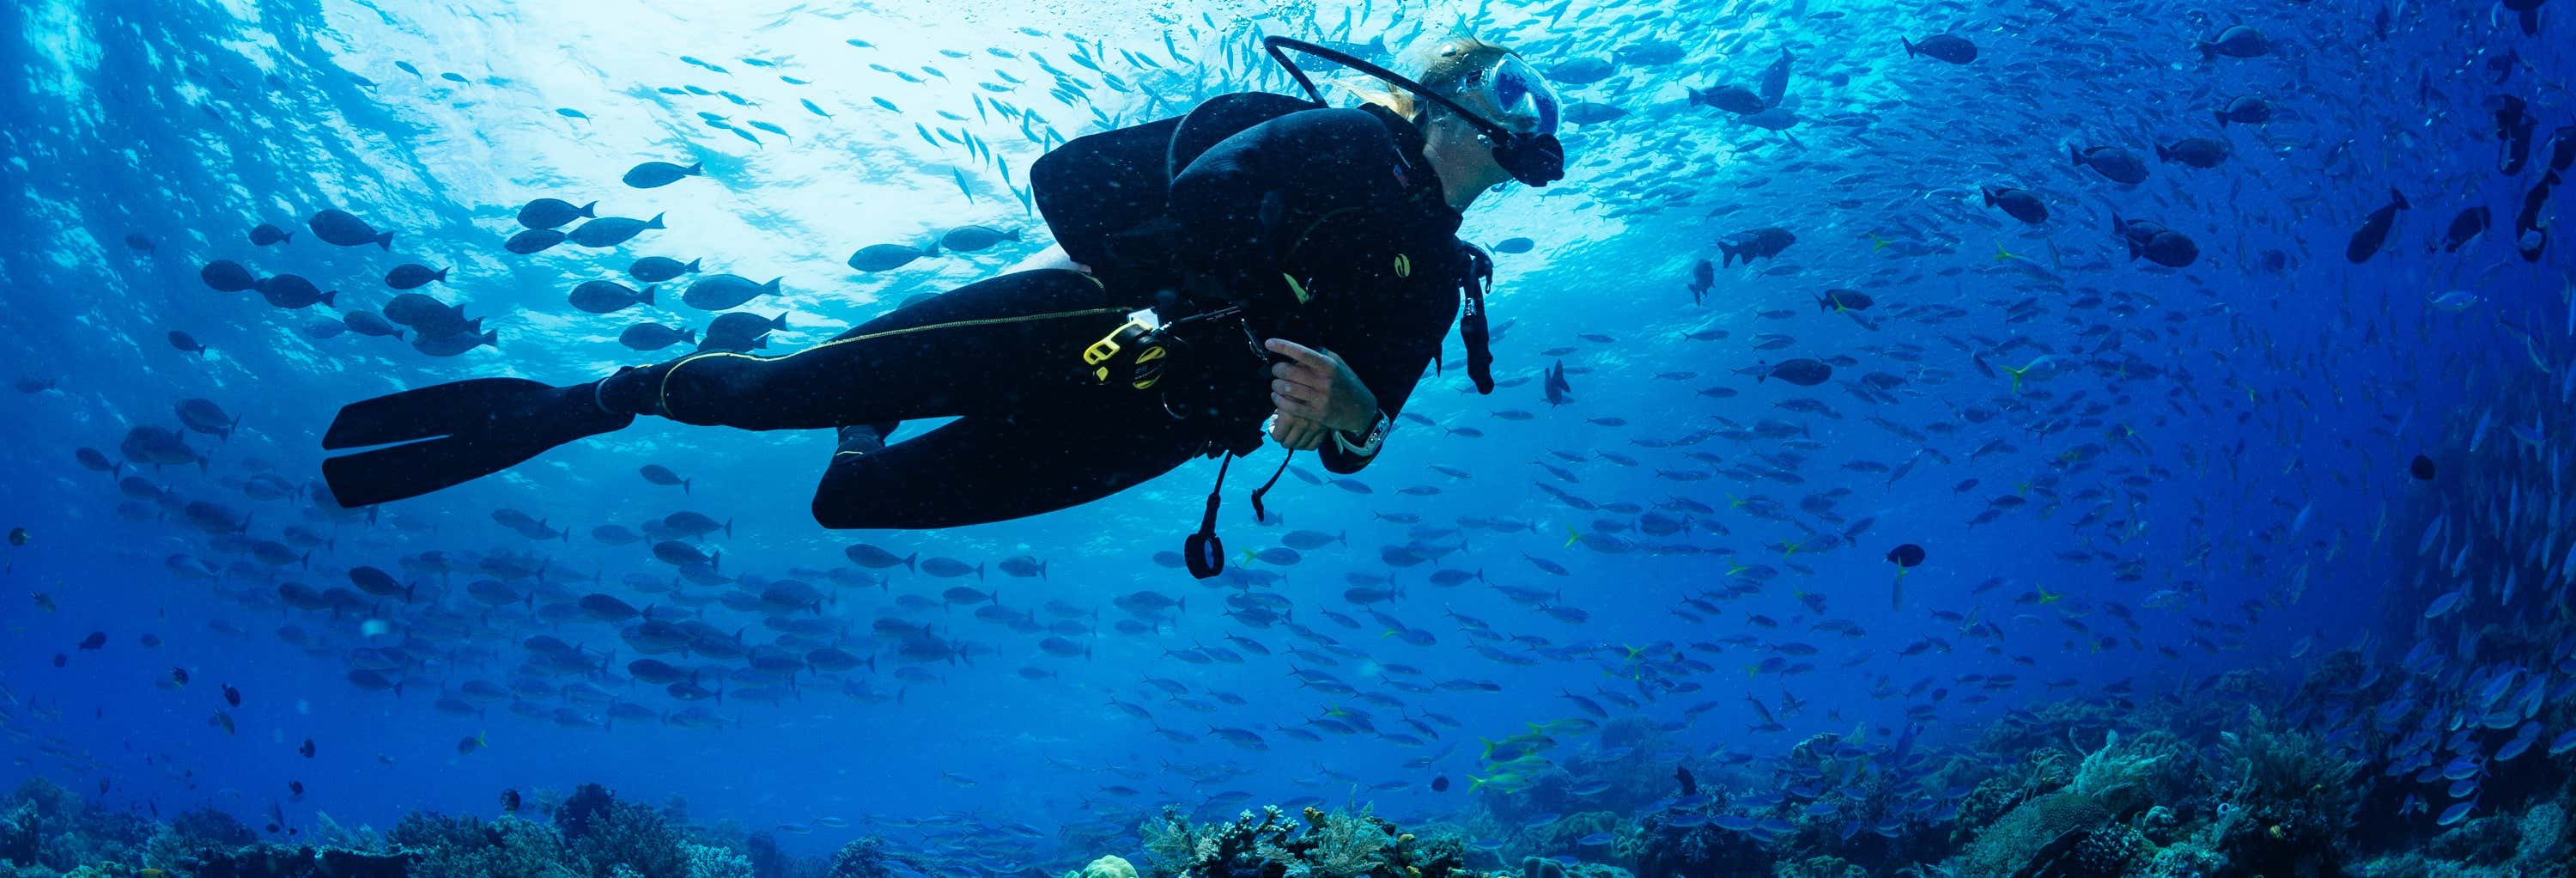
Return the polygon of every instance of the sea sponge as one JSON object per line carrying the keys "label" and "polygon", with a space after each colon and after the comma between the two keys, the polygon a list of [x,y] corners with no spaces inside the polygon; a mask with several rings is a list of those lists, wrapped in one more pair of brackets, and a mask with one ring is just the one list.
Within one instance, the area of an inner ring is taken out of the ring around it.
{"label": "sea sponge", "polygon": [[1567,878],[1566,868],[1560,862],[1544,857],[1532,856],[1524,859],[1518,878]]}
{"label": "sea sponge", "polygon": [[[2519,843],[2515,856],[2516,860],[2535,869],[2547,869],[2552,863],[2563,869],[2571,859],[2570,824],[2567,812],[2557,804],[2544,802],[2529,809],[2517,822]],[[2543,874],[2536,870],[2525,874]]]}
{"label": "sea sponge", "polygon": [[1092,861],[1078,872],[1068,874],[1067,878],[1138,878],[1137,870],[1128,860],[1115,855],[1105,855]]}
{"label": "sea sponge", "polygon": [[1869,878],[1866,869],[1833,856],[1819,855],[1800,861],[1782,860],[1773,865],[1774,878]]}
{"label": "sea sponge", "polygon": [[1980,834],[1964,853],[1968,875],[2011,875],[2053,840],[2070,831],[2098,826],[2109,821],[2113,815],[2091,798],[2071,792],[2058,792],[2032,799],[2016,808]]}
{"label": "sea sponge", "polygon": [[2195,843],[2184,843],[2158,849],[2137,871],[2138,878],[2211,878],[2227,865],[2225,858],[2214,851]]}

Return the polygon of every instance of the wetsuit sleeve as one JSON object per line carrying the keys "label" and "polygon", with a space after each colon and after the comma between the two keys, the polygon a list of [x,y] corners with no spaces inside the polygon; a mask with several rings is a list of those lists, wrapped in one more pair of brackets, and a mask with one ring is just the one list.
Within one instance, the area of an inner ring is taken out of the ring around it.
{"label": "wetsuit sleeve", "polygon": [[1181,256],[1193,274],[1212,280],[1237,301],[1277,300],[1273,296],[1296,297],[1289,276],[1305,287],[1357,287],[1359,260],[1336,258],[1340,243],[1364,241],[1386,230],[1374,228],[1404,216],[1402,188],[1392,176],[1401,161],[1392,137],[1375,117],[1357,109],[1318,109],[1292,113],[1235,134],[1209,149],[1173,179],[1168,214],[1191,242]]}

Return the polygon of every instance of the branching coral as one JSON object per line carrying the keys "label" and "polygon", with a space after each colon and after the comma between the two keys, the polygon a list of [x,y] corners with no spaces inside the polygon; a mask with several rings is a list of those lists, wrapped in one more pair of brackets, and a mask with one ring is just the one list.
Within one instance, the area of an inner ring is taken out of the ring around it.
{"label": "branching coral", "polygon": [[162,831],[154,835],[146,844],[141,861],[144,866],[170,872],[191,870],[195,862],[210,853],[225,851],[257,842],[256,834],[228,813],[210,808],[181,813]]}
{"label": "branching coral", "polygon": [[753,878],[754,871],[751,859],[727,848],[685,842],[682,846],[686,878]]}
{"label": "branching coral", "polygon": [[686,875],[686,861],[679,836],[656,809],[619,800],[589,820],[587,833],[580,838],[568,840],[567,846],[589,864],[592,875],[606,875],[612,867],[624,865],[645,878],[681,878]]}
{"label": "branching coral", "polygon": [[589,834],[592,822],[606,812],[615,801],[613,793],[598,783],[585,783],[578,786],[574,793],[549,809],[556,825],[566,839],[579,839]]}
{"label": "branching coral", "polygon": [[22,866],[39,866],[60,872],[91,864],[132,862],[140,859],[147,843],[159,827],[143,816],[94,807],[69,790],[41,778],[30,778],[20,785],[5,804],[0,804],[0,859]]}
{"label": "branching coral", "polygon": [[40,848],[40,830],[44,821],[33,803],[19,802],[6,808],[0,808],[0,863],[28,866],[35,866]]}
{"label": "branching coral", "polygon": [[1146,874],[1152,878],[1365,878],[1473,878],[1475,873],[1464,867],[1464,844],[1452,835],[1418,837],[1364,811],[1357,814],[1327,813],[1311,807],[1303,811],[1302,821],[1289,818],[1275,805],[1257,813],[1245,811],[1226,824],[1193,825],[1176,809],[1169,808],[1140,828],[1147,856]]}
{"label": "branching coral", "polygon": [[827,874],[828,878],[891,878],[893,872],[887,867],[888,858],[881,840],[872,836],[852,840],[836,852]]}
{"label": "branching coral", "polygon": [[2248,834],[2261,834],[2300,847],[2325,847],[2345,826],[2363,791],[2354,783],[2362,763],[2346,760],[2316,736],[2301,731],[2272,729],[2258,713],[2245,733],[2222,733],[2224,798],[2237,806],[2238,831]]}
{"label": "branching coral", "polygon": [[619,799],[603,786],[587,782],[550,810],[565,846],[578,861],[572,865],[593,876],[608,876],[620,867],[646,878],[683,878],[689,871],[681,833],[659,810]]}
{"label": "branching coral", "polygon": [[1359,814],[1328,814],[1309,808],[1304,815],[1309,825],[1304,835],[1272,841],[1266,840],[1255,851],[1263,859],[1286,865],[1285,878],[1363,878],[1380,864],[1383,853],[1396,841],[1392,826],[1376,820],[1365,810]]}

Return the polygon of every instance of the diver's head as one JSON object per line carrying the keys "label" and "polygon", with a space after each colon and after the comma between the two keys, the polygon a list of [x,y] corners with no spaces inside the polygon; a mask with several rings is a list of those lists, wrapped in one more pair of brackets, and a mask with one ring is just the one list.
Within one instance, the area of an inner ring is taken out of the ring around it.
{"label": "diver's head", "polygon": [[[1554,140],[1560,102],[1540,73],[1506,47],[1463,35],[1453,35],[1415,45],[1397,65],[1397,71],[1480,117],[1482,122],[1500,126],[1508,136],[1498,137],[1478,120],[1465,117],[1437,101],[1419,98],[1400,86],[1361,91],[1363,97],[1415,122],[1426,138],[1424,154],[1440,176],[1450,205],[1463,210],[1479,192],[1517,178],[1538,186],[1561,176],[1561,149]],[[1528,161],[1532,156],[1514,154],[1539,149],[1554,151],[1554,163]]]}

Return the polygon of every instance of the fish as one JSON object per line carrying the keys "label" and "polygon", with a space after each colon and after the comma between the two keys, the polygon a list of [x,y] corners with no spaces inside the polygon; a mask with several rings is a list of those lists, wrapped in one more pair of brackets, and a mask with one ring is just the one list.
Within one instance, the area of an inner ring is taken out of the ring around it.
{"label": "fish", "polygon": [[[590,220],[577,227],[562,239],[579,246],[597,248],[613,247],[625,243],[645,231],[664,229],[662,213],[649,219],[639,220],[623,217],[603,217]],[[529,234],[535,231],[521,233]]]}
{"label": "fish", "polygon": [[293,233],[270,223],[262,223],[252,227],[247,236],[252,246],[265,247],[291,242]]}
{"label": "fish", "polygon": [[1788,230],[1776,227],[1765,227],[1729,235],[1718,242],[1722,254],[1721,267],[1731,266],[1739,257],[1749,265],[1755,258],[1776,256],[1796,241],[1795,235]]}
{"label": "fish", "polygon": [[318,211],[308,221],[308,226],[318,239],[340,247],[361,246],[372,243],[389,252],[394,235],[391,231],[378,233],[370,224],[349,212],[334,208]]}
{"label": "fish", "polygon": [[767,282],[757,282],[732,274],[704,275],[690,285],[681,295],[682,303],[701,310],[712,311],[728,310],[745,304],[758,297],[779,294],[783,278],[775,278]]}
{"label": "fish", "polygon": [[2352,235],[2346,250],[2347,261],[2357,264],[2367,262],[2381,250],[2393,226],[2397,213],[2410,207],[2403,193],[2391,189],[2389,203],[2372,212]]}
{"label": "fish", "polygon": [[634,189],[651,189],[666,186],[691,176],[704,176],[703,162],[684,165],[658,161],[648,161],[633,166],[620,177],[621,182]]}
{"label": "fish", "polygon": [[398,290],[408,290],[418,288],[432,282],[447,282],[449,269],[435,269],[416,264],[406,263],[389,270],[385,278],[388,287]]}
{"label": "fish", "polygon": [[580,205],[574,205],[567,201],[548,197],[542,197],[531,200],[521,207],[515,215],[516,221],[527,230],[550,230],[559,228],[576,219],[595,217],[596,201]]}
{"label": "fish", "polygon": [[259,281],[249,270],[238,263],[230,260],[216,260],[205,265],[200,272],[200,278],[209,288],[219,292],[239,292],[253,289]]}
{"label": "fish", "polygon": [[2269,54],[2271,47],[2268,39],[2260,29],[2240,24],[2231,26],[2210,37],[2195,42],[2195,47],[2200,53],[2204,62],[2212,61],[2221,56],[2236,58],[2256,58]]}
{"label": "fish", "polygon": [[610,314],[635,305],[653,305],[656,286],[648,284],[640,291],[612,281],[593,280],[581,283],[568,294],[568,302],[577,309],[592,314]]}
{"label": "fish", "polygon": [[658,283],[675,279],[686,274],[695,274],[701,271],[701,260],[693,260],[683,263],[671,258],[654,256],[640,258],[630,265],[628,273],[631,278],[644,283]]}
{"label": "fish", "polygon": [[1972,42],[1959,36],[1947,34],[1937,34],[1917,40],[1900,39],[1900,43],[1908,57],[1926,57],[1956,65],[1972,64],[1978,57],[1978,47]]}
{"label": "fish", "polygon": [[2069,153],[2073,166],[2081,168],[2090,168],[2104,178],[2116,183],[2134,185],[2143,183],[2148,176],[2147,166],[2136,154],[2120,147],[2100,145],[2085,147],[2069,145]]}
{"label": "fish", "polygon": [[937,246],[922,248],[893,244],[877,244],[862,248],[854,253],[846,262],[854,270],[866,273],[889,271],[905,266],[918,259],[937,254]]}
{"label": "fish", "polygon": [[2008,215],[2027,224],[2037,225],[2046,223],[2049,215],[2046,205],[2035,196],[2025,190],[1989,186],[1982,189],[1985,206],[1999,208]]}
{"label": "fish", "polygon": [[1775,377],[1795,385],[1809,387],[1816,386],[1831,378],[1833,370],[1829,364],[1810,358],[1794,358],[1775,364],[1763,364],[1753,368],[1758,382]]}

